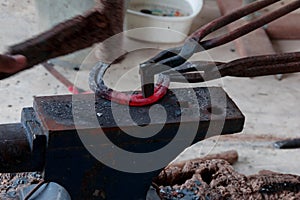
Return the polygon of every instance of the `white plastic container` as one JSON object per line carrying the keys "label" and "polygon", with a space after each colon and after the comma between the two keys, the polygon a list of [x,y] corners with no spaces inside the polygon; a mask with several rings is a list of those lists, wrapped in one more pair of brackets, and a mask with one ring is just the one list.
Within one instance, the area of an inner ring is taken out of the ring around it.
{"label": "white plastic container", "polygon": [[[193,20],[197,16],[201,10],[203,6],[203,0],[131,0],[126,14],[125,26],[128,31],[127,36],[132,38],[149,42],[164,43],[178,43],[184,40],[189,33]],[[150,14],[146,14],[140,11],[142,9],[146,9],[150,6],[154,7],[171,8],[180,10],[184,13],[188,13],[184,16],[158,16]]]}

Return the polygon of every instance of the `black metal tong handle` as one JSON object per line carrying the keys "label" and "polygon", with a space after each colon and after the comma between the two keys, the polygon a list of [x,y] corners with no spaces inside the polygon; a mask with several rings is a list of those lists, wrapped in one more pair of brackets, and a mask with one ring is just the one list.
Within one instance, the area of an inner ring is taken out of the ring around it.
{"label": "black metal tong handle", "polygon": [[227,76],[242,77],[251,77],[271,75],[280,74],[300,72],[300,52],[294,52],[292,53],[287,53],[268,55],[256,56],[238,59],[230,62],[229,63],[213,62],[196,61],[196,62],[185,63],[182,65],[164,72],[162,73],[170,76],[171,81],[176,82],[189,82],[191,83],[208,81]]}
{"label": "black metal tong handle", "polygon": [[140,65],[140,70],[143,94],[146,97],[153,95],[153,85],[154,75],[162,72],[171,67],[172,68],[182,65],[195,53],[217,47],[232,41],[257,29],[299,8],[300,6],[300,0],[296,0],[270,13],[260,17],[224,35],[208,40],[202,41],[207,35],[239,19],[265,7],[280,1],[281,0],[261,0],[248,5],[237,10],[225,16],[219,18],[202,27],[190,36],[182,47],[173,48],[162,52],[153,58],[145,62]]}

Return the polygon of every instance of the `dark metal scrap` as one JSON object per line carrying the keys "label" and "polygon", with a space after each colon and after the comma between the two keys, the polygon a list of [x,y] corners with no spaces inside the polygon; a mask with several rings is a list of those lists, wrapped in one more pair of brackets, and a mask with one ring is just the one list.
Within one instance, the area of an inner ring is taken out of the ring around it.
{"label": "dark metal scrap", "polygon": [[274,148],[275,147],[279,149],[291,149],[300,148],[300,138],[297,138],[293,139],[289,139],[275,142],[274,144]]}

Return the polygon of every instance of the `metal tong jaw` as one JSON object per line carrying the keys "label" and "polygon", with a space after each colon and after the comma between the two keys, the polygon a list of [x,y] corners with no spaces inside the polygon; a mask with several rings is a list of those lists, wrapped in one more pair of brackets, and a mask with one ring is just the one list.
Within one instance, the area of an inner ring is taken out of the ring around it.
{"label": "metal tong jaw", "polygon": [[[217,47],[232,41],[253,31],[299,8],[300,6],[300,0],[296,0],[276,10],[251,21],[248,23],[226,34],[207,40],[202,41],[206,36],[215,31],[239,19],[259,10],[277,2],[281,0],[262,0],[250,4],[222,17],[216,19],[199,29],[190,36],[187,39],[182,47],[173,48],[163,51],[154,57],[140,65],[140,70],[142,90],[143,96],[146,98],[154,94],[154,75],[160,73],[167,71],[167,74],[171,75],[172,70],[169,69],[174,67],[173,72],[185,73],[184,76],[191,77],[185,81],[205,81],[201,74],[194,75],[186,74],[186,72],[195,71],[196,68],[187,61],[193,54],[199,52]],[[259,66],[268,66],[272,65],[271,70],[267,74],[265,69],[261,67],[260,73],[252,73],[253,76],[267,75],[281,73],[299,72],[299,63],[293,63],[292,69],[288,70],[284,70],[284,68],[273,68],[276,64],[276,60],[281,60],[288,61],[287,57],[290,57],[296,54],[298,58],[298,53],[286,54],[280,55],[278,59],[275,54],[272,57],[273,63],[269,62],[265,65],[263,64]],[[236,63],[215,63],[216,68],[208,70],[208,68],[206,68],[213,64],[205,62],[205,66],[200,66],[198,65],[203,62],[197,63],[199,68],[206,70],[206,77],[213,78],[214,76],[209,75],[208,71],[211,73],[215,70],[223,70],[223,72],[218,72],[223,76],[238,76],[242,75],[246,77],[247,73],[240,70],[238,66],[233,71],[229,72],[229,67]],[[247,60],[239,60],[238,63],[244,62]],[[252,61],[257,58],[253,57],[249,60]],[[262,61],[263,62],[265,58],[261,57]],[[280,62],[281,66],[284,63]],[[253,67],[251,71],[255,70]]]}

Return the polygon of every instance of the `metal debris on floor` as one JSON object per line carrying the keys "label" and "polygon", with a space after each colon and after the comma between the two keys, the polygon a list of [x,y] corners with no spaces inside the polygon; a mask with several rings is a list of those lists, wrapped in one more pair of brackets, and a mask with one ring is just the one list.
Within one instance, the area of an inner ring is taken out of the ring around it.
{"label": "metal debris on floor", "polygon": [[4,174],[0,174],[0,199],[3,200],[19,200],[18,194],[18,190],[22,188],[30,185],[39,183],[42,179],[42,174],[37,172],[32,172],[30,173],[16,173]]}

